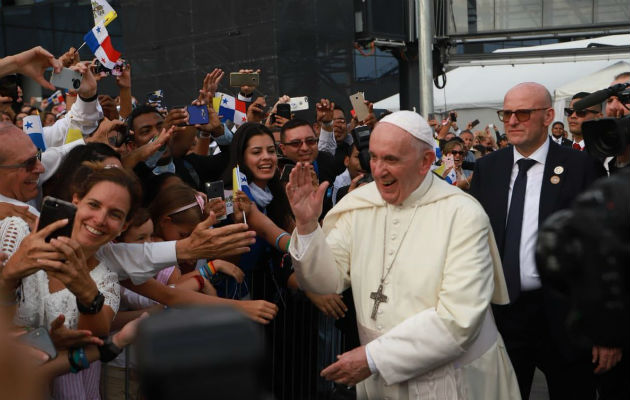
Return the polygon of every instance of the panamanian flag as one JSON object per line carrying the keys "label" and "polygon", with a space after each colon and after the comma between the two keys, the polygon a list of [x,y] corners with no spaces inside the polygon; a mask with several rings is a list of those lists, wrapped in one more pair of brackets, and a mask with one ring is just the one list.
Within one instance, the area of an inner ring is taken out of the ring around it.
{"label": "panamanian flag", "polygon": [[98,24],[89,32],[84,36],[84,40],[101,63],[108,69],[113,69],[121,54],[113,48],[110,37],[102,21]]}
{"label": "panamanian flag", "polygon": [[223,123],[228,120],[232,120],[237,127],[247,122],[246,111],[246,105],[244,101],[239,100],[232,96],[226,94],[220,93],[216,93],[221,96],[221,98],[218,113],[221,117],[221,122]]}
{"label": "panamanian flag", "polygon": [[23,118],[23,131],[28,134],[30,138],[37,148],[42,151],[42,152],[46,150],[45,142],[43,136],[43,129],[40,117],[39,115],[30,115]]}

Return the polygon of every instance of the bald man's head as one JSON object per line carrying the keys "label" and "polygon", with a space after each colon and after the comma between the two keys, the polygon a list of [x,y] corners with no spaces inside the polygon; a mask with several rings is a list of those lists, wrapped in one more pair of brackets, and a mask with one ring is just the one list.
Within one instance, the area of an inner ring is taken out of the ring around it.
{"label": "bald man's head", "polygon": [[504,113],[504,126],[509,143],[513,144],[522,155],[527,157],[539,148],[547,139],[548,128],[554,118],[551,96],[549,92],[544,86],[534,82],[527,82],[516,85],[505,94],[503,109]]}

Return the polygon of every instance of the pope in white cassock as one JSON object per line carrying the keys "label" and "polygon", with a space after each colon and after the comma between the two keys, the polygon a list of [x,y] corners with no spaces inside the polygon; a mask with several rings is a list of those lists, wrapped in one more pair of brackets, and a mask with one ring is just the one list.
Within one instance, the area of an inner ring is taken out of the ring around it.
{"label": "pope in white cassock", "polygon": [[358,399],[520,399],[519,390],[513,369],[493,319],[490,303],[506,304],[508,299],[499,256],[488,219],[483,209],[471,196],[435,177],[429,171],[435,158],[432,130],[422,116],[410,111],[399,111],[385,117],[374,128],[369,143],[371,171],[375,181],[351,192],[328,213],[321,229],[318,221],[327,184],[314,189],[309,166],[301,162],[291,173],[287,193],[297,223],[291,239],[290,250],[299,283],[303,289],[319,293],[340,293],[352,285],[361,346],[339,356],[337,361],[320,372],[324,378],[348,385],[357,385]]}

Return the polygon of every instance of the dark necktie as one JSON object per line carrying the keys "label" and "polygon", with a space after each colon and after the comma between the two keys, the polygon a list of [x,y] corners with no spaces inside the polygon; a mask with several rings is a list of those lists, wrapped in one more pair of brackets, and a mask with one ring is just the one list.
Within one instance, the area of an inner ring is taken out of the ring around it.
{"label": "dark necktie", "polygon": [[519,297],[521,284],[520,275],[520,245],[523,217],[524,204],[527,182],[527,172],[536,162],[535,160],[525,159],[524,158],[517,161],[518,167],[518,174],[514,183],[510,204],[504,238],[503,266],[510,302],[513,303]]}

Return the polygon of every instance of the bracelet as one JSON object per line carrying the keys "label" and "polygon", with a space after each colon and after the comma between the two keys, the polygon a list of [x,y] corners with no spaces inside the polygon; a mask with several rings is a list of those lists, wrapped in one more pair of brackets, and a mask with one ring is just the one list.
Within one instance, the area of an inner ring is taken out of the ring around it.
{"label": "bracelet", "polygon": [[211,260],[208,260],[207,265],[209,268],[212,276],[213,275],[217,273],[217,269],[216,268]]}
{"label": "bracelet", "polygon": [[201,277],[207,280],[211,279],[210,278],[209,274],[208,274],[206,266],[205,265],[199,268],[199,272]]}
{"label": "bracelet", "polygon": [[202,291],[203,288],[205,284],[204,279],[201,275],[193,275],[193,277],[197,282],[199,286],[198,291]]}
{"label": "bracelet", "polygon": [[288,253],[289,252],[290,242],[291,239],[289,239],[286,245],[285,249],[285,253]]}
{"label": "bracelet", "polygon": [[98,97],[98,93],[88,98],[85,98],[80,95],[78,96],[82,101],[87,102],[91,102],[97,100]]}
{"label": "bracelet", "polygon": [[97,347],[99,351],[100,356],[99,358],[101,362],[105,362],[106,363],[111,361],[115,359],[124,349],[120,348],[113,343],[112,336],[109,336],[105,341],[103,345]]}
{"label": "bracelet", "polygon": [[279,246],[279,242],[283,236],[288,236],[290,235],[286,232],[282,232],[276,237],[275,242],[275,246],[278,250],[282,250]]}
{"label": "bracelet", "polygon": [[68,354],[68,358],[70,365],[70,369],[72,373],[76,373],[89,367],[89,362],[85,353],[84,349],[82,347],[80,348],[69,349]]}

